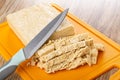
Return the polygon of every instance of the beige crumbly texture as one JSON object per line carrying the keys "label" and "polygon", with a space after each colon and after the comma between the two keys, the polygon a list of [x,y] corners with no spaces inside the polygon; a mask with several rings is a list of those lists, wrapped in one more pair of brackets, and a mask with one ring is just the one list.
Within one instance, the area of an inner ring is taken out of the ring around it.
{"label": "beige crumbly texture", "polygon": [[97,63],[98,52],[100,51],[104,51],[104,45],[100,43],[98,43],[94,44],[93,39],[94,38],[92,38],[87,34],[89,33],[82,33],[84,34],[79,34],[72,36],[65,37],[54,40],[49,40],[45,45],[44,44],[42,48],[37,51],[37,52],[33,57],[31,61],[31,65],[35,66],[36,65],[42,69],[43,69],[48,73],[53,73],[60,70],[69,70],[74,69],[82,65],[87,64],[90,66]]}
{"label": "beige crumbly texture", "polygon": [[[25,8],[21,10],[14,13],[9,14],[7,17],[7,21],[12,30],[13,30],[23,43],[25,45],[27,45],[41,30],[52,20],[59,14],[59,11],[58,11],[51,6],[52,5],[44,4],[38,4],[40,5],[36,5],[28,8]],[[74,34],[74,28],[73,28],[74,26],[69,20],[65,19],[62,24],[61,24],[59,29],[57,30],[56,31],[51,37],[50,39],[56,39],[62,37],[69,36]]]}

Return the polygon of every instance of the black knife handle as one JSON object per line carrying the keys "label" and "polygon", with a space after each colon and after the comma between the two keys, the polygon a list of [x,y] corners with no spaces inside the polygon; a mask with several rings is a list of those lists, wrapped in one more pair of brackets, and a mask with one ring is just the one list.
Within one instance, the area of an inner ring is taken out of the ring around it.
{"label": "black knife handle", "polygon": [[0,68],[0,80],[3,80],[16,70],[17,66],[18,65],[11,65],[11,60],[8,62]]}

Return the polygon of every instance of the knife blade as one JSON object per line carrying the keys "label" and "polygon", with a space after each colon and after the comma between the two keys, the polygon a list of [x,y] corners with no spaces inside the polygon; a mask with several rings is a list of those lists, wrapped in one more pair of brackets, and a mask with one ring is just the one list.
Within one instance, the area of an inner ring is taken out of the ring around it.
{"label": "knife blade", "polygon": [[45,28],[41,31],[29,42],[27,46],[22,49],[19,50],[7,63],[0,68],[0,80],[3,80],[13,72],[14,72],[19,64],[25,60],[30,58],[41,46],[45,43],[48,38],[49,40],[49,38],[60,25],[63,21],[69,9],[67,9],[65,10],[52,20]]}

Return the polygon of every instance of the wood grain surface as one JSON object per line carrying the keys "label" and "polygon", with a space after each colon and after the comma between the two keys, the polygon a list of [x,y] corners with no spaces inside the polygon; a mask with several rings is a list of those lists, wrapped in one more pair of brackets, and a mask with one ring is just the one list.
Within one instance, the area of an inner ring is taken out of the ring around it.
{"label": "wood grain surface", "polygon": [[[7,14],[12,13],[26,7],[33,6],[31,5],[42,3],[40,2],[47,3],[55,3],[59,5],[64,8],[70,8],[70,12],[75,15],[79,18],[81,19],[95,28],[99,31],[101,32],[119,44],[120,44],[120,36],[119,38],[120,32],[120,0],[0,0],[0,23],[6,21],[6,15],[9,15]],[[109,80],[109,76],[118,70],[118,69],[115,68],[106,73],[102,75],[98,78],[95,79],[97,80]],[[6,80],[23,80],[15,73],[14,73]],[[4,64],[5,62],[5,61],[1,56],[0,58],[0,66]]]}

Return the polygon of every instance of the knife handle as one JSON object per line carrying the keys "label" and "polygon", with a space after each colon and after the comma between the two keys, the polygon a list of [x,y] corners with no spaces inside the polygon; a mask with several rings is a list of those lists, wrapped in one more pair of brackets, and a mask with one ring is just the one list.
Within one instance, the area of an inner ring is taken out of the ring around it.
{"label": "knife handle", "polygon": [[22,48],[21,50],[16,53],[7,63],[0,68],[0,80],[3,80],[16,70],[17,66],[23,61],[25,60],[25,58],[24,53]]}
{"label": "knife handle", "polygon": [[5,64],[5,65],[0,68],[0,80],[3,80],[16,70],[17,66],[18,65],[11,65],[11,59],[10,61]]}

